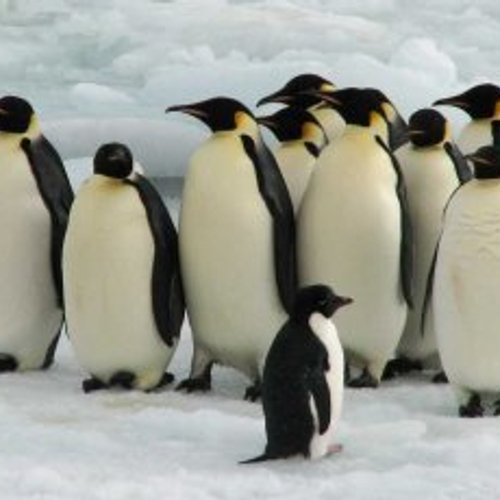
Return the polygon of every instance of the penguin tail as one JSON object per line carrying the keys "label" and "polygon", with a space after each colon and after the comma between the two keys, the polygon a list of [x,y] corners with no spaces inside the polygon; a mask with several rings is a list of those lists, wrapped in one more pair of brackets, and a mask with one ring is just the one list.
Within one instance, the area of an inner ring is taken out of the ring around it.
{"label": "penguin tail", "polygon": [[249,459],[242,461],[239,462],[239,464],[244,465],[253,464],[263,462],[272,459],[272,457],[271,457],[265,453],[262,454],[262,455]]}

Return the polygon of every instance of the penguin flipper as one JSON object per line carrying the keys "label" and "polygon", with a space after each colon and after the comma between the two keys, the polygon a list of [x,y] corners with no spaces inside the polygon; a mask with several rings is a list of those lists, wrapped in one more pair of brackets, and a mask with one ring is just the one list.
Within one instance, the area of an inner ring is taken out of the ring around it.
{"label": "penguin flipper", "polygon": [[25,137],[21,142],[21,146],[27,157],[36,181],[38,189],[45,205],[50,213],[52,226],[51,237],[51,262],[54,281],[58,296],[59,306],[63,306],[62,257],[62,249],[67,226],[69,213],[74,197],[72,188],[61,158],[51,143],[43,135],[33,141]]}
{"label": "penguin flipper", "polygon": [[325,372],[328,368],[328,356],[326,351],[320,362],[309,368],[306,373],[306,382],[307,388],[313,398],[317,413],[319,424],[319,433],[322,434],[329,428],[331,419],[331,407],[330,392]]}
{"label": "penguin flipper", "polygon": [[409,307],[413,308],[414,303],[413,298],[413,279],[414,257],[414,246],[412,225],[411,223],[409,206],[407,198],[406,188],[400,166],[398,160],[380,136],[376,136],[376,141],[386,152],[390,158],[397,177],[396,193],[398,197],[401,209],[401,236],[400,267],[402,285],[402,289],[405,300]]}
{"label": "penguin flipper", "polygon": [[440,238],[439,238],[434,251],[432,259],[427,278],[425,292],[422,307],[420,322],[420,329],[422,337],[424,336],[425,332],[425,324],[432,297],[434,281],[435,270],[438,252],[439,250]]}
{"label": "penguin flipper", "polygon": [[500,146],[500,120],[494,120],[491,125],[492,129],[492,144],[495,146]]}
{"label": "penguin flipper", "polygon": [[246,153],[253,163],[256,173],[259,190],[273,219],[274,247],[274,258],[277,283],[281,300],[286,311],[291,312],[297,289],[297,276],[295,238],[295,223],[293,207],[287,187],[274,157],[263,141],[258,145],[249,135],[242,135],[241,140]]}
{"label": "penguin flipper", "polygon": [[468,165],[464,157],[458,148],[454,143],[450,142],[445,142],[444,148],[446,152],[450,158],[454,166],[460,184],[467,182],[472,179],[473,175],[471,170]]}
{"label": "penguin flipper", "polygon": [[179,337],[185,310],[184,296],[180,273],[178,242],[177,233],[168,211],[156,190],[148,180],[139,174],[135,174],[134,177],[124,181],[136,189],[145,208],[150,228],[154,239],[155,247],[151,286],[154,318],[161,337],[168,346],[173,347],[174,338]]}

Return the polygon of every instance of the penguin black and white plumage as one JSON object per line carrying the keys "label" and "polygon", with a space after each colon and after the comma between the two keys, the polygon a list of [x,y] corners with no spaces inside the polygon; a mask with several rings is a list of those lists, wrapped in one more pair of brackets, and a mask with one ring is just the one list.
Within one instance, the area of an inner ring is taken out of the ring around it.
{"label": "penguin black and white plumage", "polygon": [[363,90],[369,93],[379,102],[388,123],[388,144],[391,150],[395,151],[409,141],[408,130],[408,126],[399,111],[385,93],[376,88],[367,88]]}
{"label": "penguin black and white plumage", "polygon": [[455,392],[460,406],[459,412],[461,416],[473,417],[482,415],[490,398],[496,399],[496,414],[500,414],[500,366],[499,362],[500,340],[498,329],[500,316],[500,147],[484,146],[468,158],[474,163],[475,178],[460,187],[450,200],[445,213],[443,230],[438,249],[433,288],[433,310],[439,350],[444,369]]}
{"label": "penguin black and white plumage", "polygon": [[408,132],[412,143],[399,149],[396,153],[405,181],[415,244],[414,273],[414,307],[408,313],[406,324],[397,352],[403,369],[405,359],[409,361],[407,368],[421,366],[439,368],[440,364],[431,312],[424,315],[424,308],[427,304],[428,280],[432,271],[434,255],[441,231],[443,211],[452,193],[462,184],[470,180],[472,173],[466,161],[452,140],[450,124],[438,111],[431,109],[421,109],[410,116]]}
{"label": "penguin black and white plumage", "polygon": [[312,113],[322,126],[329,141],[333,141],[336,138],[341,135],[345,127],[345,123],[340,114],[330,106],[326,105],[317,95],[314,95],[310,92],[331,92],[336,89],[335,85],[330,81],[316,74],[300,74],[289,81],[279,90],[259,100],[257,106],[269,103],[280,103],[291,106],[299,107]]}
{"label": "penguin black and white plumage", "polygon": [[470,118],[470,120],[462,130],[457,141],[459,147],[463,154],[469,154],[473,153],[482,146],[494,144],[500,145],[500,87],[490,83],[475,86],[460,94],[438,100],[432,105],[449,105],[460,109],[467,113]]}
{"label": "penguin black and white plumage", "polygon": [[262,399],[267,438],[267,444],[264,454],[245,463],[259,462],[264,460],[286,458],[299,455],[316,460],[339,447],[332,448],[332,439],[340,419],[343,397],[344,357],[335,326],[331,318],[338,309],[351,303],[352,299],[336,295],[329,286],[313,285],[299,291],[290,317],[279,331],[270,349],[265,364],[262,388]]}
{"label": "penguin black and white plumage", "polygon": [[320,153],[327,141],[323,128],[310,112],[296,107],[285,107],[272,115],[257,118],[258,123],[270,129],[281,143],[274,153],[277,162],[288,188],[294,208],[296,214],[300,204],[314,166]]}
{"label": "penguin black and white plumage", "polygon": [[[257,123],[251,112],[241,102],[225,97],[218,97],[193,104],[169,107],[167,111],[179,111],[198,118],[210,128],[212,135],[193,153],[185,179],[179,225],[180,253],[188,316],[193,331],[194,351],[190,377],[178,387],[189,391],[210,389],[210,375],[213,362],[237,368],[258,385],[265,357],[275,334],[286,318],[286,312],[291,310],[296,291],[295,228],[293,208],[285,183],[273,155],[262,140]],[[246,395],[252,399],[259,394],[251,389]]]}
{"label": "penguin black and white plumage", "polygon": [[5,96],[0,99],[0,227],[4,235],[0,243],[0,281],[2,285],[0,293],[0,371],[28,370],[46,368],[52,364],[56,347],[63,321],[61,256],[68,215],[73,199],[73,193],[61,159],[52,144],[42,135],[37,117],[31,105],[24,99],[14,96]]}
{"label": "penguin black and white plumage", "polygon": [[84,381],[83,388],[86,392],[113,386],[129,389],[151,390],[171,381],[171,375],[164,373],[177,345],[184,314],[184,303],[179,264],[177,234],[168,212],[159,195],[150,183],[137,172],[133,175],[133,157],[124,144],[110,143],[100,147],[94,158],[94,174],[79,189],[70,216],[63,254],[64,288],[68,333],[79,363],[91,374],[91,378]]}
{"label": "penguin black and white plumage", "polygon": [[361,376],[348,382],[351,387],[376,387],[386,363],[393,357],[404,327],[408,305],[412,304],[413,243],[404,183],[398,163],[386,143],[388,131],[385,117],[378,101],[372,94],[361,89],[343,89],[328,95],[322,94],[323,99],[331,97],[333,105],[339,110],[347,124],[344,134],[324,149],[314,169],[297,218],[299,283],[303,286],[325,281],[328,285],[338,286],[354,299],[355,304],[339,318],[337,325],[348,363],[362,369]]}

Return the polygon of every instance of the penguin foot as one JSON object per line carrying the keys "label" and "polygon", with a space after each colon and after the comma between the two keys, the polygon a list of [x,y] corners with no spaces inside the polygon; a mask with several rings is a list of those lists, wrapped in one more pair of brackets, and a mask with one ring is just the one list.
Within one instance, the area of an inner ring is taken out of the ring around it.
{"label": "penguin foot", "polygon": [[109,387],[117,387],[129,390],[133,389],[136,378],[135,374],[127,371],[119,371],[112,376],[109,382]]}
{"label": "penguin foot", "polygon": [[159,389],[171,384],[175,381],[175,377],[172,373],[166,372],[165,372],[159,382],[155,389]]}
{"label": "penguin foot", "polygon": [[11,355],[5,354],[0,354],[0,373],[12,372],[16,371],[18,367],[18,363],[16,359],[16,358]]}
{"label": "penguin foot", "polygon": [[211,388],[211,376],[205,377],[189,378],[184,380],[179,383],[175,390],[178,391],[184,391],[188,393],[197,392],[208,392]]}
{"label": "penguin foot", "polygon": [[358,378],[350,380],[347,385],[348,387],[353,388],[377,388],[379,384],[379,381],[373,377],[366,367]]}
{"label": "penguin foot", "polygon": [[386,365],[382,376],[382,380],[390,380],[398,376],[404,375],[409,373],[413,371],[422,371],[423,367],[421,362],[417,360],[412,360],[406,357],[400,357],[390,360]]}
{"label": "penguin foot", "polygon": [[342,452],[344,447],[343,446],[342,444],[333,444],[329,446],[327,450],[327,455],[328,455],[336,454]]}
{"label": "penguin foot", "polygon": [[443,371],[439,371],[432,379],[432,383],[439,384],[445,384],[449,382],[446,373]]}
{"label": "penguin foot", "polygon": [[494,403],[495,409],[495,410],[493,414],[495,416],[500,416],[500,400],[499,400]]}
{"label": "penguin foot", "polygon": [[94,377],[89,377],[91,378],[85,379],[82,383],[82,388],[84,392],[84,393],[88,393],[104,389],[108,386],[100,380]]}
{"label": "penguin foot", "polygon": [[484,413],[484,410],[481,404],[480,396],[477,394],[473,394],[470,398],[467,404],[459,407],[459,417],[473,418],[482,417]]}
{"label": "penguin foot", "polygon": [[255,383],[247,388],[244,395],[244,400],[252,402],[256,402],[257,400],[261,398],[262,390],[262,385],[260,381],[256,381]]}

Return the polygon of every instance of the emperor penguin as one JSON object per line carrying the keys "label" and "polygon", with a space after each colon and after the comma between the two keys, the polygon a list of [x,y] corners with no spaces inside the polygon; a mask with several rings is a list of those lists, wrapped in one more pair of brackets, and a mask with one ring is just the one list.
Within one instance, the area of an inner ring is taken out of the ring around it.
{"label": "emperor penguin", "polygon": [[444,369],[457,396],[460,415],[466,417],[482,416],[490,399],[495,400],[496,414],[500,414],[500,366],[498,359],[500,344],[497,327],[500,317],[500,146],[484,146],[468,157],[473,162],[475,174],[473,179],[460,187],[449,201],[445,214],[443,230],[438,248],[433,289],[433,309],[439,349]]}
{"label": "emperor penguin", "polygon": [[322,126],[329,141],[333,141],[337,137],[341,135],[345,127],[345,123],[340,114],[330,106],[325,104],[320,97],[309,92],[330,92],[336,89],[335,85],[330,81],[316,74],[301,74],[296,76],[289,81],[279,90],[259,100],[257,106],[269,103],[281,103],[286,105],[298,107],[310,111],[317,120]]}
{"label": "emperor penguin", "polygon": [[188,391],[209,389],[211,384],[211,368],[214,363],[228,365],[241,371],[256,384],[247,390],[247,399],[257,399],[264,360],[273,339],[291,309],[296,291],[295,224],[292,204],[284,181],[273,155],[262,140],[256,120],[248,108],[236,100],[225,97],[218,97],[197,103],[170,107],[166,111],[178,111],[196,117],[210,128],[212,135],[193,153],[185,179],[179,223],[180,253],[188,316],[193,332],[194,350],[190,377],[178,386]]}
{"label": "emperor penguin", "polygon": [[289,318],[279,331],[272,344],[265,363],[262,388],[262,399],[267,437],[267,444],[264,454],[242,463],[250,463],[301,455],[307,458],[318,459],[331,452],[341,451],[339,445],[333,445],[332,439],[339,423],[343,399],[344,355],[332,317],[338,309],[353,302],[351,298],[336,295],[330,287],[318,284],[300,289]]}
{"label": "emperor penguin", "polygon": [[62,246],[67,224],[68,215],[73,199],[73,192],[60,157],[54,147],[42,134],[37,116],[32,107],[26,100],[16,96],[5,96],[0,99],[0,226],[3,236],[0,241],[0,281],[2,285],[0,289],[0,372],[33,370],[47,368],[52,364],[63,321],[63,300],[61,262]]}
{"label": "emperor penguin", "polygon": [[344,134],[324,149],[314,169],[297,218],[299,283],[303,286],[321,282],[342,288],[356,303],[337,320],[341,342],[345,350],[348,366],[356,366],[362,370],[360,377],[348,381],[350,387],[377,387],[386,362],[393,357],[404,327],[408,305],[412,305],[413,242],[404,182],[399,166],[387,143],[388,131],[387,123],[379,101],[369,92],[351,87],[329,94],[322,93],[321,98],[328,100],[342,115],[347,124]]}
{"label": "emperor penguin", "polygon": [[310,112],[296,107],[285,107],[272,115],[257,118],[258,123],[270,129],[281,143],[274,153],[277,162],[288,188],[294,208],[294,212],[297,213],[315,163],[327,140],[323,128]]}
{"label": "emperor penguin", "polygon": [[116,386],[128,389],[151,390],[172,381],[172,376],[165,371],[177,345],[185,309],[180,274],[177,234],[168,212],[159,195],[147,179],[136,172],[132,175],[134,162],[130,150],[120,142],[101,145],[94,157],[94,174],[79,188],[70,216],[63,254],[64,288],[68,334],[79,362],[92,376],[81,385],[85,392]]}
{"label": "emperor penguin", "polygon": [[469,114],[470,120],[462,130],[457,141],[459,147],[463,154],[469,154],[473,153],[482,146],[494,144],[500,145],[500,87],[490,83],[486,83],[475,86],[460,94],[438,100],[432,105],[447,105],[456,107]]}
{"label": "emperor penguin", "polygon": [[440,234],[444,209],[453,192],[462,184],[470,180],[472,173],[466,161],[452,140],[450,123],[438,111],[431,109],[421,109],[412,114],[409,121],[410,144],[399,149],[396,153],[406,185],[408,201],[413,230],[415,246],[414,271],[414,307],[408,313],[405,329],[397,350],[398,359],[386,367],[387,375],[423,368],[440,368],[436,337],[431,314],[424,314],[424,307],[427,306],[429,288],[428,281],[431,277],[433,261]]}

